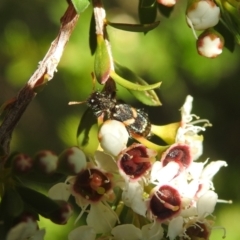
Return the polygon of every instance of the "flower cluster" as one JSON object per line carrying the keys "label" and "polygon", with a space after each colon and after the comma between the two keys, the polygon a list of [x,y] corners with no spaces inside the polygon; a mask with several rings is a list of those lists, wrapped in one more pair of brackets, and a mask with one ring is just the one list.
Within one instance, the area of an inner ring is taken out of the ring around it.
{"label": "flower cluster", "polygon": [[76,203],[81,210],[74,224],[78,225],[80,217],[86,216],[86,225],[80,225],[69,233],[69,240],[82,239],[113,239],[117,240],[124,239],[147,239],[160,240],[167,235],[170,240],[180,237],[182,239],[209,239],[214,222],[211,216],[219,197],[214,190],[212,179],[221,167],[227,166],[227,162],[220,160],[211,162],[207,160],[203,162],[196,162],[202,154],[203,137],[198,133],[205,130],[206,126],[210,126],[209,121],[198,119],[197,115],[191,114],[193,97],[188,96],[181,110],[182,118],[181,122],[164,126],[152,126],[151,133],[159,131],[159,136],[166,132],[161,129],[166,128],[171,134],[167,137],[166,146],[159,146],[140,136],[131,135],[141,143],[133,142],[131,137],[131,144],[128,143],[130,136],[124,124],[116,120],[105,120],[99,130],[99,148],[95,153],[93,157],[85,155],[83,151],[77,147],[73,147],[64,151],[59,158],[59,167],[69,174],[65,182],[54,185],[49,191],[49,197],[55,200],[61,200],[68,201],[70,195],[74,197]]}

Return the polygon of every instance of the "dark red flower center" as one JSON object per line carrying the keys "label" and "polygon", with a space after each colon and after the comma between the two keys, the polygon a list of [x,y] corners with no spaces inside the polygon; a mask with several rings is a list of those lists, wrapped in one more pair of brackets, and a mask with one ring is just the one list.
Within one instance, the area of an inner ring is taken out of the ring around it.
{"label": "dark red flower center", "polygon": [[163,166],[166,166],[169,162],[173,161],[177,163],[182,167],[186,168],[190,165],[191,161],[191,158],[189,148],[187,145],[177,145],[169,149],[164,159],[162,160]]}
{"label": "dark red flower center", "polygon": [[209,239],[210,233],[209,229],[204,223],[198,222],[194,225],[193,225],[188,228],[187,229],[185,233],[187,236],[187,238],[183,238],[183,240],[188,239],[207,239],[205,240]]}
{"label": "dark red flower center", "polygon": [[112,186],[110,181],[108,177],[98,169],[88,169],[81,172],[76,176],[76,180],[73,187],[75,192],[79,193],[82,196],[88,200],[93,201],[99,201],[103,196],[106,192],[110,190]]}
{"label": "dark red flower center", "polygon": [[159,190],[155,192],[150,201],[150,209],[154,216],[156,216],[158,220],[162,222],[166,220],[171,218],[179,213],[180,209],[181,201],[180,195],[178,191],[170,186],[166,185],[164,185],[159,188]]}
{"label": "dark red flower center", "polygon": [[120,160],[120,166],[125,173],[125,174],[129,176],[133,179],[135,179],[142,176],[146,171],[150,169],[151,165],[149,156],[147,154],[146,148],[143,146],[137,146],[129,150],[124,154]]}

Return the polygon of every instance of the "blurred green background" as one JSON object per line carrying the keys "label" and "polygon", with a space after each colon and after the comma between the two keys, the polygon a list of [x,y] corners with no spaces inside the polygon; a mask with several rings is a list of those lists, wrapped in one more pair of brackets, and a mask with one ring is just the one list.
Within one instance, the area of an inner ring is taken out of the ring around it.
{"label": "blurred green background", "polygon": [[[233,199],[233,205],[218,204],[215,211],[216,221],[216,226],[224,226],[227,230],[227,239],[234,240],[240,239],[240,120],[240,49],[237,45],[233,54],[224,48],[223,54],[215,59],[209,59],[199,56],[196,50],[194,37],[185,20],[185,10],[186,2],[182,1],[178,3],[169,19],[158,16],[161,21],[159,27],[147,34],[125,32],[108,27],[113,54],[115,59],[138,74],[150,83],[162,80],[162,86],[157,92],[163,104],[161,107],[144,107],[148,111],[151,121],[155,124],[164,124],[180,120],[179,110],[188,94],[194,97],[193,113],[210,120],[213,126],[204,133],[204,153],[200,160],[226,160],[229,166],[220,170],[214,179],[215,187],[220,199]],[[32,155],[36,152],[43,149],[50,149],[58,153],[69,146],[76,145],[76,131],[81,115],[86,108],[85,104],[74,106],[68,106],[69,101],[84,101],[92,91],[91,73],[93,69],[93,60],[88,45],[88,37],[91,8],[81,15],[77,26],[67,46],[54,78],[34,100],[27,109],[16,129],[12,140],[11,151],[17,150]],[[57,34],[59,29],[60,18],[67,8],[67,2],[60,0],[25,0],[21,1],[13,0],[0,0],[0,104],[16,95],[33,73]],[[114,22],[123,22],[134,23],[138,22],[137,13],[137,1],[117,0],[113,1],[104,1],[106,6],[108,19]],[[51,224],[49,220],[44,220],[40,227],[48,226],[46,239],[66,239],[68,228],[73,226],[73,220],[63,227]],[[137,107],[143,107],[133,99],[129,93],[120,88],[119,97]],[[209,239],[216,240],[221,239],[223,232],[217,228]]]}

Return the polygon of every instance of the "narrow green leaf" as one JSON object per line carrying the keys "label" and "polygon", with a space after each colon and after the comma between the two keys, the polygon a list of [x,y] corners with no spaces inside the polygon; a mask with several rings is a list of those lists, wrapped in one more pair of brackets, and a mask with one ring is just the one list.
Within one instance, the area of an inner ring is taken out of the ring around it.
{"label": "narrow green leaf", "polygon": [[113,23],[108,21],[108,25],[109,25],[115,28],[126,31],[135,32],[146,32],[151,30],[155,28],[159,25],[160,21],[158,21],[148,24],[131,24],[117,23]]}
{"label": "narrow green leaf", "polygon": [[139,18],[141,24],[149,24],[153,23],[156,19],[157,13],[157,5],[155,0],[139,0],[138,10]]}
{"label": "narrow green leaf", "polygon": [[158,9],[160,13],[164,16],[168,18],[168,16],[169,18],[171,14],[174,9],[174,5],[173,7],[168,7],[161,4],[158,4]]}
{"label": "narrow green leaf", "polygon": [[217,5],[220,7],[221,11],[221,20],[223,23],[235,37],[235,41],[239,44],[240,44],[240,24],[239,5],[239,1],[234,0],[230,0],[224,1],[216,0]]}
{"label": "narrow green leaf", "polygon": [[23,210],[23,203],[22,199],[16,190],[12,188],[7,188],[4,193],[1,203],[0,208],[1,217],[5,218],[5,219],[17,217]]}
{"label": "narrow green leaf", "polygon": [[112,71],[111,71],[110,75],[116,82],[117,83],[127,89],[131,90],[140,91],[144,91],[151,90],[157,88],[159,88],[161,84],[161,82],[156,83],[154,84],[143,86],[144,85],[135,84],[119,76],[116,72]]}
{"label": "narrow green leaf", "polygon": [[45,217],[48,218],[49,215],[54,211],[58,210],[59,207],[57,203],[48,197],[41,193],[29,188],[21,186],[17,186],[16,189],[26,204],[30,205],[36,212]]}
{"label": "narrow green leaf", "polygon": [[[98,142],[97,135],[98,129],[96,115],[95,117],[91,109],[88,108],[83,115],[81,119],[78,127],[77,134],[78,146],[87,154],[93,154],[97,148],[99,143]],[[91,142],[90,140],[91,138]]]}
{"label": "narrow green leaf", "polygon": [[[133,90],[129,89],[129,92],[137,99],[141,102],[146,105],[153,106],[160,106],[161,104],[161,103],[157,95],[154,90],[138,91]],[[147,86],[148,84],[147,82],[138,76],[136,74],[126,67],[122,66],[118,63],[115,62],[115,69],[116,73],[122,77],[123,77],[130,80],[131,82],[136,83],[143,86]]]}
{"label": "narrow green leaf", "polygon": [[219,23],[213,28],[222,35],[224,39],[224,47],[226,47],[229,51],[233,52],[235,48],[235,41],[234,36],[226,27],[220,20]]}
{"label": "narrow green leaf", "polygon": [[43,183],[46,184],[54,184],[60,181],[64,181],[65,177],[66,177],[65,175],[60,173],[56,173],[49,175],[44,174],[35,170],[33,170],[27,174],[23,174],[23,175],[17,177],[22,181],[27,180],[31,180],[33,182],[41,184]]}
{"label": "narrow green leaf", "polygon": [[89,32],[89,44],[90,50],[92,55],[94,55],[95,52],[97,48],[97,43],[96,30],[96,26],[94,14],[92,14],[90,23]]}
{"label": "narrow green leaf", "polygon": [[108,80],[111,67],[111,62],[106,43],[102,35],[98,35],[97,38],[97,47],[95,55],[94,64],[94,70],[96,78],[100,84],[103,84]]}
{"label": "narrow green leaf", "polygon": [[89,6],[90,2],[89,0],[72,0],[73,5],[77,13],[79,14],[85,11],[88,6]]}

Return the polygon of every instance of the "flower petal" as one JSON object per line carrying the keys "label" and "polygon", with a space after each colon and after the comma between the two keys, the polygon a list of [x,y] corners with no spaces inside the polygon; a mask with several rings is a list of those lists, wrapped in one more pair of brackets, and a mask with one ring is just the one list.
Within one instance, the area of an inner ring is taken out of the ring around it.
{"label": "flower petal", "polygon": [[111,232],[114,236],[114,240],[138,240],[142,239],[142,234],[140,229],[131,224],[124,224],[113,228]]}
{"label": "flower petal", "polygon": [[109,155],[104,152],[100,151],[96,151],[95,154],[95,160],[97,164],[100,169],[104,169],[107,172],[112,172],[110,173],[117,172],[118,172],[118,168],[117,165],[112,156]]}
{"label": "flower petal", "polygon": [[134,210],[133,211],[143,216],[146,216],[147,206],[146,201],[144,201],[143,196],[143,189],[141,185],[137,182],[126,182],[126,187],[123,191],[122,195],[122,199],[126,206],[130,207]]}
{"label": "flower petal", "polygon": [[208,190],[205,194],[200,197],[197,203],[197,207],[198,215],[201,220],[202,217],[202,219],[206,217],[211,214],[214,210],[215,206],[217,202],[218,196],[214,191]]}
{"label": "flower petal", "polygon": [[77,228],[70,232],[68,236],[68,240],[95,240],[96,238],[96,233],[94,229],[92,227],[88,226],[81,226]]}
{"label": "flower petal", "polygon": [[48,192],[48,196],[52,199],[57,200],[61,200],[68,201],[68,200],[70,196],[70,191],[67,189],[67,185],[64,183],[58,183],[52,187]]}
{"label": "flower petal", "polygon": [[101,202],[96,203],[98,204],[91,204],[90,212],[89,213],[86,220],[88,225],[89,226],[95,229],[96,233],[108,233],[113,227],[116,223],[117,221],[117,217],[114,212],[110,207],[108,207]]}
{"label": "flower petal", "polygon": [[184,224],[183,217],[181,216],[179,216],[175,218],[170,221],[168,229],[168,232],[167,236],[168,236],[170,240],[174,240],[177,236],[183,232],[183,222]]}
{"label": "flower petal", "polygon": [[162,229],[161,223],[157,222],[153,222],[155,223],[148,224],[143,226],[141,230],[142,230],[142,240],[149,240],[149,239],[153,240],[157,240],[162,239],[163,235],[164,231],[163,233],[163,227]]}

